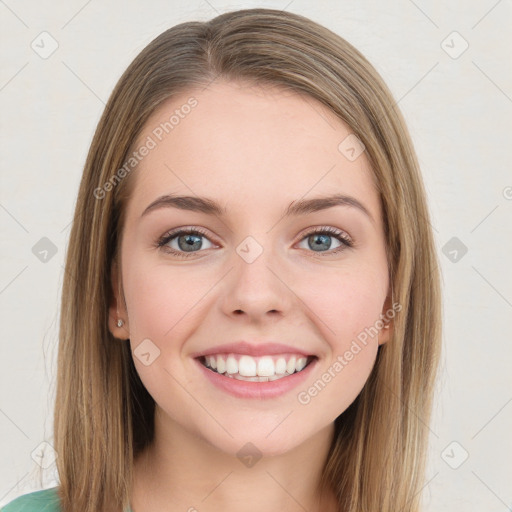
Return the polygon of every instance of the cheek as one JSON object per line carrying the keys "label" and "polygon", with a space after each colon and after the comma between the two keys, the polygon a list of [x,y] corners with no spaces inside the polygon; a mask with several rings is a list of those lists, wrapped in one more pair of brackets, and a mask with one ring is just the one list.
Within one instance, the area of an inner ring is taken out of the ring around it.
{"label": "cheek", "polygon": [[[380,316],[386,296],[387,286],[387,278],[386,271],[376,272],[374,267],[370,265],[362,265],[358,268],[353,267],[329,272],[318,272],[314,279],[309,278],[302,283],[300,290],[296,289],[312,313],[312,319],[316,318],[315,324],[321,328],[323,336],[328,342],[333,354],[343,352],[349,348],[351,340],[359,337],[363,339],[368,330],[375,325]],[[377,342],[377,336],[372,329],[373,336],[367,336]]]}
{"label": "cheek", "polygon": [[[189,396],[200,396],[197,392],[193,392],[187,369],[190,362],[183,359],[181,353],[182,346],[191,335],[198,324],[202,304],[201,300],[211,287],[211,281],[206,275],[195,272],[184,272],[165,265],[158,265],[135,257],[130,260],[126,259],[125,293],[128,309],[130,329],[130,341],[135,367],[144,386],[160,407],[173,419],[184,425],[193,425],[198,417],[202,418],[204,412]],[[140,357],[149,352],[148,358]]]}
{"label": "cheek", "polygon": [[321,335],[326,341],[324,358],[318,375],[310,388],[302,390],[303,394],[297,397],[300,404],[311,404],[317,413],[327,411],[335,417],[343,412],[353,401],[361,391],[369,376],[374,365],[378,349],[379,321],[387,289],[387,276],[385,267],[383,272],[377,271],[373,265],[363,265],[341,271],[319,274],[302,287],[302,296],[316,319],[315,323],[321,330]]}
{"label": "cheek", "polygon": [[126,277],[125,294],[127,302],[130,325],[130,335],[136,339],[153,338],[164,343],[176,336],[178,332],[183,333],[183,328],[193,320],[195,314],[200,308],[201,299],[205,296],[212,285],[212,280],[199,272],[174,270],[164,265],[147,265],[134,263],[130,267]]}
{"label": "cheek", "polygon": [[[137,370],[147,390],[155,397],[161,398],[162,390],[179,389],[172,375],[179,376],[180,382],[185,383],[189,377],[188,373],[190,362],[182,354],[182,347],[200,325],[205,314],[204,310],[208,294],[217,278],[206,271],[180,269],[167,265],[144,262],[142,258],[134,259],[126,264],[126,278],[125,293],[128,309],[131,348]],[[146,365],[144,359],[138,354],[150,352],[150,364]],[[188,402],[185,395],[182,403]]]}

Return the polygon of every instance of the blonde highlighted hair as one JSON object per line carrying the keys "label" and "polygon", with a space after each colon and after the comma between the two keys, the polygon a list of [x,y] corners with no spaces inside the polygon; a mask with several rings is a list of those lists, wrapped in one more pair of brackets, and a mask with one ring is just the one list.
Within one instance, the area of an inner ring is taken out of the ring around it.
{"label": "blonde highlighted hair", "polygon": [[405,123],[386,85],[371,64],[352,45],[328,29],[300,15],[271,9],[247,9],[222,14],[207,22],[184,22],[162,33],[137,56],[119,80],[107,104],[92,141],[81,180],[67,254],[62,297],[54,437],[60,481],[59,492],[63,512],[108,512],[125,510],[130,500],[133,460],[154,439],[154,401],[142,384],[133,364],[129,343],[114,339],[108,328],[108,309],[113,297],[111,282],[112,263],[116,260],[132,178],[129,174],[100,199],[96,192],[121,168],[149,116],[167,99],[197,86],[206,86],[217,78],[281,86],[319,100],[350,127],[364,145],[380,197],[384,216],[387,258],[394,298],[403,308],[395,318],[391,340],[379,348],[376,363],[361,394],[335,421],[335,436],[322,477],[323,484],[333,489],[342,512],[418,512],[424,477],[429,424],[440,350],[441,324],[439,272],[426,198],[419,167]]}

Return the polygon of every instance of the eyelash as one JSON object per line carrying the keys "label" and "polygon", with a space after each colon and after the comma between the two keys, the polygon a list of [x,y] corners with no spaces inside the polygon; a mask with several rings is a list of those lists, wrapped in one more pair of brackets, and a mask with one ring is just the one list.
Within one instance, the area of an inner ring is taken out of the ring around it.
{"label": "eyelash", "polygon": [[[185,229],[181,228],[167,233],[157,241],[157,247],[170,254],[180,257],[187,258],[200,251],[188,253],[174,250],[166,246],[171,240],[181,235],[188,235],[186,234],[196,235],[208,238],[208,235],[205,231],[198,227],[190,227]],[[332,236],[342,243],[342,245],[336,249],[317,253],[321,256],[328,255],[334,255],[348,248],[352,248],[354,245],[353,241],[342,231],[328,226],[316,228],[303,234],[300,241],[314,234],[328,234]],[[311,252],[315,253],[315,251],[307,251]]]}

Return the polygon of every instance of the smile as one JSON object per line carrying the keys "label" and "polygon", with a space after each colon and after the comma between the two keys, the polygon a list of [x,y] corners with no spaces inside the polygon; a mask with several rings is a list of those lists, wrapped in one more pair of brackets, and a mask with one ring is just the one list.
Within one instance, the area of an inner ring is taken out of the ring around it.
{"label": "smile", "polygon": [[266,355],[259,357],[253,357],[248,355],[232,354],[214,354],[212,355],[204,356],[200,358],[201,363],[206,367],[217,373],[226,377],[252,382],[267,382],[281,379],[302,371],[312,360],[315,356],[305,357],[301,354],[292,354]]}
{"label": "smile", "polygon": [[285,353],[255,357],[245,354],[226,353],[201,356],[194,358],[207,381],[220,390],[238,398],[251,399],[271,399],[290,392],[306,380],[318,363],[318,357],[312,355],[307,357],[303,354]]}

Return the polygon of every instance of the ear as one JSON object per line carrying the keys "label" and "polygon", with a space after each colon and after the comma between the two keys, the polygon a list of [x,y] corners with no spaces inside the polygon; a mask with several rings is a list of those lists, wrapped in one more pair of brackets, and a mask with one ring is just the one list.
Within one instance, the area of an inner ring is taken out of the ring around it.
{"label": "ear", "polygon": [[393,319],[396,313],[393,308],[392,299],[391,295],[388,295],[384,303],[381,318],[382,318],[383,326],[379,331],[378,340],[379,345],[382,345],[391,339],[394,323]]}
{"label": "ear", "polygon": [[[111,266],[111,277],[112,297],[111,302],[109,305],[109,319],[108,321],[109,329],[113,336],[118,339],[125,340],[129,338],[129,328],[128,317],[121,291],[121,277],[117,263],[114,259]],[[117,325],[119,320],[124,321],[122,326]]]}

